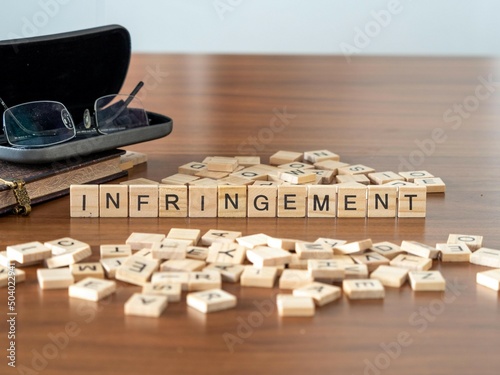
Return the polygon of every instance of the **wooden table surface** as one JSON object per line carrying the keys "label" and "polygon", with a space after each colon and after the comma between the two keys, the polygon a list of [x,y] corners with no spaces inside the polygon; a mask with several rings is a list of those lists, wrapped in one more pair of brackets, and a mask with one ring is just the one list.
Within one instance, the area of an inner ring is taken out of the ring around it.
{"label": "wooden table surface", "polygon": [[[488,59],[400,57],[355,57],[349,64],[343,57],[134,55],[123,92],[127,92],[142,78],[147,84],[141,96],[149,110],[169,115],[175,120],[173,134],[162,139],[128,147],[148,154],[148,165],[137,168],[128,177],[145,177],[156,180],[175,173],[179,165],[213,155],[258,154],[265,163],[276,150],[304,151],[326,149],[339,153],[343,162],[367,164],[379,171],[392,170],[425,169],[447,182],[447,194],[428,195],[427,219],[200,219],[70,219],[68,196],[35,207],[31,217],[0,217],[0,249],[12,244],[70,236],[93,245],[92,261],[98,259],[99,244],[122,242],[133,232],[167,233],[172,227],[208,230],[214,228],[310,240],[325,237],[354,241],[369,238],[375,241],[417,240],[431,245],[446,241],[450,233],[483,235],[483,246],[500,249],[500,95],[496,81],[500,79],[500,60]],[[497,374],[500,367],[500,318],[498,293],[476,284],[475,275],[486,267],[435,262],[434,268],[442,271],[449,285],[447,292],[413,292],[408,284],[400,289],[387,288],[384,301],[350,301],[346,298],[318,309],[314,318],[279,318],[274,303],[278,289],[243,288],[225,282],[224,289],[238,295],[238,308],[205,316],[187,307],[185,301],[171,304],[159,319],[123,316],[123,303],[140,288],[119,282],[118,293],[104,302],[94,303],[69,298],[65,290],[43,291],[38,288],[35,266],[27,269],[27,282],[17,285],[17,369],[8,368],[5,354],[0,362],[1,374],[307,374]],[[1,346],[3,354],[8,348],[6,314],[0,318]],[[7,290],[3,287],[0,312],[7,313]]]}

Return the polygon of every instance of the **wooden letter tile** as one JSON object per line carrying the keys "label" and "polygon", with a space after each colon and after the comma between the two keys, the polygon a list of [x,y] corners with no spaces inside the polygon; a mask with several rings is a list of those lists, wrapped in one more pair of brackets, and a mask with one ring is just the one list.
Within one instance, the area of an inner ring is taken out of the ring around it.
{"label": "wooden letter tile", "polygon": [[303,160],[303,153],[294,152],[290,151],[278,151],[270,157],[270,159],[269,164],[274,165],[280,165]]}
{"label": "wooden letter tile", "polygon": [[220,157],[217,156],[213,157],[208,161],[207,166],[208,171],[213,171],[228,172],[230,173],[234,171],[238,166],[238,160],[234,158],[226,157]]}
{"label": "wooden letter tile", "polygon": [[341,266],[344,270],[345,275],[345,279],[363,279],[368,278],[368,268],[366,264],[341,264]]}
{"label": "wooden letter tile", "polygon": [[73,275],[68,267],[63,268],[55,269],[37,269],[37,277],[39,285],[41,289],[63,289],[68,287],[74,283],[74,279]]}
{"label": "wooden letter tile", "polygon": [[378,253],[389,259],[393,259],[397,256],[403,253],[403,250],[401,250],[400,246],[397,245],[390,242],[385,241],[383,242],[375,243],[370,249],[370,250]]}
{"label": "wooden letter tile", "polygon": [[402,286],[406,281],[408,277],[409,270],[405,268],[393,267],[394,266],[380,265],[375,271],[371,273],[370,278],[379,280],[384,286],[398,288]]}
{"label": "wooden letter tile", "polygon": [[425,244],[414,241],[402,241],[400,248],[410,254],[425,258],[437,259],[439,252],[436,248],[429,246]]}
{"label": "wooden letter tile", "polygon": [[100,217],[128,217],[128,204],[129,200],[128,193],[128,186],[119,184],[113,185],[108,185],[104,184],[99,186],[99,213]]}
{"label": "wooden letter tile", "polygon": [[203,313],[210,313],[230,309],[235,307],[237,303],[237,298],[233,295],[219,288],[215,288],[209,290],[198,292],[188,294],[186,299],[187,305]]}
{"label": "wooden letter tile", "polygon": [[173,283],[180,284],[183,291],[187,291],[188,289],[189,277],[189,273],[185,272],[172,272],[156,272],[152,274],[151,281],[152,284],[158,284]]}
{"label": "wooden letter tile", "polygon": [[6,254],[9,259],[17,262],[21,264],[26,264],[30,263],[39,262],[45,259],[52,257],[52,252],[50,248],[46,246],[39,242],[31,242],[22,244],[7,246],[6,249]]}
{"label": "wooden letter tile", "polygon": [[260,234],[255,234],[236,238],[236,241],[241,245],[249,249],[252,249],[258,246],[266,246],[270,238],[271,237],[267,235],[262,233],[258,233]]}
{"label": "wooden letter tile", "polygon": [[162,241],[166,236],[163,234],[147,233],[133,232],[126,241],[126,244],[130,245],[133,250],[141,250],[145,248],[151,248],[154,243],[158,243]]}
{"label": "wooden letter tile", "polygon": [[336,185],[308,185],[308,205],[307,216],[310,217],[335,218],[337,208],[336,205],[337,193],[337,189]]}
{"label": "wooden letter tile", "polygon": [[243,272],[241,275],[240,282],[242,286],[249,287],[254,287],[273,288],[278,271],[276,267],[266,267],[258,268],[251,266],[246,266]]}
{"label": "wooden letter tile", "polygon": [[357,164],[355,165],[351,165],[344,167],[338,169],[338,174],[341,175],[357,175],[361,174],[368,175],[369,173],[373,173],[376,171],[372,168],[361,164]]}
{"label": "wooden letter tile", "polygon": [[340,156],[328,150],[317,150],[315,151],[308,151],[304,152],[304,160],[312,163],[316,163],[328,160],[336,161],[340,161]]}
{"label": "wooden letter tile", "polygon": [[385,172],[380,172],[370,173],[369,172],[368,177],[372,183],[376,185],[380,185],[388,183],[392,181],[404,181],[404,179],[402,176],[391,171],[387,171]]}
{"label": "wooden letter tile", "polygon": [[247,209],[247,186],[240,186],[224,185],[222,186],[218,186],[218,217],[246,217]]}
{"label": "wooden letter tile", "polygon": [[215,242],[222,242],[231,243],[235,242],[236,238],[241,237],[242,233],[237,231],[219,230],[215,229],[211,229],[203,235],[201,240],[201,244],[208,246]]}
{"label": "wooden letter tile", "polygon": [[306,211],[307,186],[288,186],[282,185],[278,187],[278,217],[306,217]]}
{"label": "wooden letter tile", "polygon": [[470,263],[490,267],[496,268],[500,268],[500,250],[492,249],[484,247],[476,251],[470,255]]}
{"label": "wooden letter tile", "polygon": [[50,248],[54,256],[50,258],[45,259],[45,262],[48,268],[55,268],[67,266],[71,264],[76,263],[92,255],[91,249],[89,245],[83,242],[67,237],[47,242],[43,245]]}
{"label": "wooden letter tile", "polygon": [[188,246],[187,250],[186,251],[186,258],[205,261],[208,256],[208,248],[204,247],[192,246]]}
{"label": "wooden letter tile", "polygon": [[201,179],[200,178],[199,176],[190,175],[178,173],[164,178],[161,181],[162,184],[167,185],[172,185],[185,186]]}
{"label": "wooden letter tile", "polygon": [[205,163],[197,162],[192,162],[188,163],[178,167],[178,173],[183,174],[190,175],[194,175],[199,172],[207,169],[207,165]]}
{"label": "wooden letter tile", "polygon": [[485,286],[491,289],[496,291],[500,291],[500,269],[495,269],[486,271],[480,272],[478,272],[476,276],[476,282],[481,285]]}
{"label": "wooden letter tile", "polygon": [[217,217],[217,202],[218,198],[217,191],[217,185],[207,186],[199,186],[189,185],[189,217]]}
{"label": "wooden letter tile", "polygon": [[368,199],[367,197],[368,214],[367,212],[368,217],[396,217],[397,209],[397,201],[398,191],[397,187],[392,186],[378,185],[372,185],[368,187]]}
{"label": "wooden letter tile", "polygon": [[143,286],[149,280],[151,276],[158,268],[158,263],[153,260],[149,260],[143,257],[133,256],[127,259],[124,264],[116,269],[115,279],[136,285]]}
{"label": "wooden letter tile", "polygon": [[222,281],[225,282],[235,283],[239,282],[241,275],[246,267],[239,264],[233,264],[213,263],[203,269],[205,271],[216,271],[220,273],[222,278]]}
{"label": "wooden letter tile", "polygon": [[419,186],[425,186],[427,190],[427,193],[445,193],[446,189],[446,186],[442,179],[434,177],[435,178],[418,178],[414,179],[414,183]]}
{"label": "wooden letter tile", "polygon": [[406,268],[410,270],[420,271],[424,271],[429,270],[432,266],[432,259],[419,257],[412,255],[400,254],[394,258],[390,261],[390,265],[397,267]]}
{"label": "wooden letter tile", "polygon": [[333,250],[328,244],[320,243],[298,242],[295,249],[300,259],[331,259],[333,256]]}
{"label": "wooden letter tile", "polygon": [[242,264],[246,258],[246,249],[245,247],[235,243],[215,243],[210,246],[208,256],[206,260],[209,263],[238,264]]}
{"label": "wooden letter tile", "polygon": [[378,266],[383,265],[389,265],[390,260],[382,255],[378,253],[374,252],[368,252],[358,255],[351,255],[354,261],[359,264],[365,264],[368,268],[368,272],[374,271]]}
{"label": "wooden letter tile", "polygon": [[309,259],[307,264],[307,268],[310,275],[316,280],[327,280],[332,281],[343,280],[345,276],[345,271],[343,267],[341,262],[335,260],[327,259]]}
{"label": "wooden letter tile", "polygon": [[70,269],[73,275],[75,282],[79,282],[79,281],[88,277],[100,279],[104,279],[104,270],[100,262],[93,262],[91,263],[78,263],[70,265]]}
{"label": "wooden letter tile", "polygon": [[163,283],[147,283],[143,286],[142,293],[146,295],[161,295],[167,297],[168,302],[180,302],[181,298],[182,287],[180,283],[170,282],[165,282]]}
{"label": "wooden letter tile", "polygon": [[99,217],[99,185],[70,185],[70,217]]}
{"label": "wooden letter tile", "polygon": [[106,258],[127,257],[132,255],[132,250],[130,245],[124,244],[120,244],[114,245],[110,244],[108,245],[101,245],[100,248],[100,255],[101,259]]}
{"label": "wooden letter tile", "polygon": [[151,247],[153,259],[186,259],[187,248],[192,245],[192,241],[188,240],[177,240],[165,238],[161,243],[156,243]]}
{"label": "wooden letter tile", "polygon": [[385,291],[384,287],[380,281],[376,279],[356,279],[352,280],[343,280],[343,290],[346,295],[351,299],[383,299],[385,296]]}
{"label": "wooden letter tile", "polygon": [[[0,266],[0,287],[5,287],[9,285],[10,277],[9,273],[11,272],[10,266],[8,267]],[[14,273],[15,282],[18,283],[24,282],[26,279],[26,275],[25,271],[17,269],[16,270],[15,268]]]}
{"label": "wooden letter tile", "polygon": [[100,262],[106,274],[107,278],[112,279],[114,279],[116,275],[116,270],[127,261],[129,257],[119,257],[115,258],[104,258],[100,260]]}
{"label": "wooden letter tile", "polygon": [[75,284],[69,286],[68,290],[70,297],[78,298],[91,301],[98,301],[112,294],[116,291],[116,285],[115,281],[105,280],[97,278],[91,277],[86,277],[80,281]]}
{"label": "wooden letter tile", "polygon": [[253,249],[248,249],[246,253],[247,258],[255,267],[272,266],[277,266],[286,264],[291,262],[291,254],[287,251],[280,249],[271,248],[266,246],[259,246]]}
{"label": "wooden letter tile", "polygon": [[367,187],[360,185],[354,185],[350,186],[339,186],[337,190],[338,191],[337,210],[337,216],[340,218],[344,218],[365,217],[367,210]]}
{"label": "wooden letter tile", "polygon": [[206,266],[205,262],[201,260],[189,259],[173,259],[163,262],[160,266],[160,271],[167,272],[193,272],[202,270]]}
{"label": "wooden letter tile", "polygon": [[412,182],[417,178],[430,178],[434,177],[433,175],[426,171],[409,171],[407,172],[399,172],[398,174],[402,176],[407,182]]}
{"label": "wooden letter tile", "polygon": [[285,269],[282,273],[279,280],[279,289],[293,289],[301,287],[309,284],[313,282],[314,280],[307,270]]}
{"label": "wooden letter tile", "polygon": [[334,249],[335,254],[341,254],[339,255],[349,254],[353,254],[362,252],[366,250],[367,250],[373,246],[372,240],[370,239],[364,239],[366,240],[357,241],[349,243],[347,243],[335,246]]}
{"label": "wooden letter tile", "polygon": [[130,315],[148,317],[159,317],[167,307],[168,301],[167,296],[159,295],[151,295],[139,293],[134,293],[127,301],[124,306],[124,311],[125,315]]}
{"label": "wooden letter tile", "polygon": [[247,213],[247,217],[276,217],[277,213],[277,186],[262,186],[250,185],[247,189],[248,196]]}
{"label": "wooden letter tile", "polygon": [[400,186],[398,196],[398,217],[405,218],[426,217],[426,186]]}
{"label": "wooden letter tile", "polygon": [[159,217],[188,217],[188,187],[184,185],[181,186],[177,185],[159,185]]}
{"label": "wooden letter tile", "polygon": [[464,244],[437,244],[436,247],[440,252],[440,258],[442,262],[469,262],[470,260],[471,252],[468,246]]}
{"label": "wooden letter tile", "polygon": [[309,317],[314,316],[315,312],[315,305],[312,297],[302,296],[296,296],[289,294],[277,294],[277,302],[278,314],[282,317]]}
{"label": "wooden letter tile", "polygon": [[204,290],[221,288],[222,282],[221,274],[216,271],[202,271],[200,272],[195,272],[189,273],[188,290],[191,291],[199,291]]}
{"label": "wooden letter tile", "polygon": [[190,240],[193,241],[193,245],[197,244],[201,237],[201,231],[198,229],[175,228],[171,228],[167,236],[168,240],[169,239]]}
{"label": "wooden letter tile", "polygon": [[129,185],[129,217],[158,217],[159,210],[158,199],[159,190],[157,185]]}
{"label": "wooden letter tile", "polygon": [[339,299],[341,296],[341,288],[336,286],[318,282],[315,282],[293,290],[293,295],[299,297],[311,297],[314,301],[317,306],[323,306],[334,301]]}
{"label": "wooden letter tile", "polygon": [[414,291],[444,291],[446,287],[446,283],[440,271],[409,271],[409,277],[411,286]]}
{"label": "wooden letter tile", "polygon": [[484,236],[474,235],[452,234],[450,234],[447,241],[448,244],[466,244],[473,253],[475,251],[482,247],[483,237]]}

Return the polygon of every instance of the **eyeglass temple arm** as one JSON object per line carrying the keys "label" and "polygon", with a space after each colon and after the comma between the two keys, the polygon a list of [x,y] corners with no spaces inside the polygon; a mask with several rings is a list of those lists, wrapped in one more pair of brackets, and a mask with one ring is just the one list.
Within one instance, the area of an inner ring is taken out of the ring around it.
{"label": "eyeglass temple arm", "polygon": [[143,81],[139,81],[139,82],[136,86],[132,91],[127,99],[124,104],[124,108],[128,107],[128,106],[133,99],[144,85],[144,83]]}
{"label": "eyeglass temple arm", "polygon": [[[10,115],[14,120],[18,126],[26,132],[29,132],[17,119],[13,114],[14,113],[10,112]],[[0,98],[0,104],[4,109],[4,111],[7,111],[9,109],[8,107],[1,97]]]}

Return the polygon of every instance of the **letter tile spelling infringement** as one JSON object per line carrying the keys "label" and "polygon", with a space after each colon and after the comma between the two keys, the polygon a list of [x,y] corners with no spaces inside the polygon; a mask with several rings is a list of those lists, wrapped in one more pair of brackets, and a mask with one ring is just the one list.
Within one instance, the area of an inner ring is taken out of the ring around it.
{"label": "letter tile spelling infringement", "polygon": [[[209,217],[231,217],[236,218],[253,217],[298,217],[337,218],[370,217],[407,218],[426,217],[426,194],[445,193],[446,185],[441,179],[426,171],[395,172],[391,171],[377,172],[367,165],[342,163],[338,155],[328,150],[305,151],[307,152],[279,151],[270,157],[270,165],[260,164],[260,157],[231,157],[211,156],[200,162],[194,161],[178,167],[178,173],[164,178],[159,182],[141,179],[124,182],[120,185],[73,185],[70,189],[70,213],[71,217]],[[463,236],[467,242],[470,236]]]}
{"label": "letter tile spelling infringement", "polygon": [[[371,239],[348,242],[340,239],[320,238],[313,242],[291,239],[275,238],[262,233],[243,236],[240,232],[213,229],[203,234],[197,229],[172,228],[168,234],[134,232],[128,238],[117,241],[117,245],[101,245],[99,262],[81,263],[91,252],[89,244],[68,237],[42,243],[12,244],[3,256],[6,263],[24,261],[23,255],[30,261],[36,260],[39,267],[47,266],[36,270],[40,289],[67,289],[70,297],[97,301],[115,292],[118,283],[142,286],[142,292],[133,294],[137,287],[130,287],[130,298],[124,306],[124,314],[159,318],[169,303],[176,303],[186,298],[188,307],[207,313],[237,307],[237,296],[224,291],[224,283],[239,283],[242,288],[280,288],[276,301],[278,314],[283,317],[292,316],[311,316],[324,305],[341,299],[342,290],[348,299],[381,299],[386,297],[386,288],[407,288],[408,281],[413,291],[442,291],[446,289],[446,262],[466,261],[493,269],[477,272],[476,283],[498,292],[500,288],[500,250],[484,247],[482,237],[473,235],[451,235],[446,244],[440,243],[433,246],[406,239],[399,245],[386,241],[373,244]],[[161,252],[155,255],[160,259],[154,259],[153,250],[166,241],[185,241],[193,246],[182,246],[181,259],[168,259],[172,254]],[[0,265],[0,287],[6,286],[9,268]],[[24,271],[16,270],[17,282],[25,280]],[[56,262],[48,260],[66,256],[65,261]],[[51,258],[44,258],[47,247],[51,252]],[[432,269],[434,263],[438,269]]]}

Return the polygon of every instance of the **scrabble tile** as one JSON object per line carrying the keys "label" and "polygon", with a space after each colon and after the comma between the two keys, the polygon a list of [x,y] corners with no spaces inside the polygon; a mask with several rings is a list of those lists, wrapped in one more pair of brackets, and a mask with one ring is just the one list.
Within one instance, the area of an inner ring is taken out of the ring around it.
{"label": "scrabble tile", "polygon": [[406,268],[410,270],[419,271],[424,271],[429,270],[432,266],[432,259],[419,257],[412,255],[400,254],[394,258],[390,261],[390,265],[396,267]]}
{"label": "scrabble tile", "polygon": [[351,255],[354,261],[359,264],[365,264],[368,268],[368,272],[373,272],[378,266],[383,265],[389,265],[390,260],[382,255],[378,253],[374,252],[367,252],[362,254],[356,255]]}
{"label": "scrabble tile", "polygon": [[279,279],[279,289],[293,289],[301,287],[308,284],[312,283],[314,280],[307,270],[284,269]]}
{"label": "scrabble tile", "polygon": [[132,250],[140,250],[144,248],[151,248],[154,243],[159,243],[165,238],[165,234],[146,233],[134,232],[126,239],[126,244],[131,246]]}
{"label": "scrabble tile", "polygon": [[250,166],[259,165],[261,161],[260,160],[260,156],[235,156],[235,159],[237,159],[240,166],[248,167]]}
{"label": "scrabble tile", "polygon": [[277,294],[277,307],[279,316],[284,317],[309,317],[314,316],[315,312],[315,305],[312,297],[300,296],[296,296],[289,294]]}
{"label": "scrabble tile", "polygon": [[250,185],[247,189],[248,198],[247,211],[247,217],[277,217],[277,186]]}
{"label": "scrabble tile", "polygon": [[397,187],[392,186],[378,185],[372,185],[368,186],[367,193],[367,217],[396,217],[397,213],[397,203],[398,191]]}
{"label": "scrabble tile", "polygon": [[276,267],[264,267],[258,268],[251,266],[246,266],[240,278],[240,282],[241,286],[250,287],[254,287],[273,288],[278,271]]}
{"label": "scrabble tile", "polygon": [[192,259],[201,260],[205,261],[208,256],[208,248],[204,247],[192,246],[188,246],[187,250],[186,251],[186,258]]}
{"label": "scrabble tile", "polygon": [[380,281],[376,279],[356,279],[352,280],[343,280],[343,291],[349,299],[383,299],[385,296],[385,291],[384,287]]}
{"label": "scrabble tile", "polygon": [[368,278],[369,272],[368,273],[368,268],[366,264],[341,264],[341,266],[344,270],[344,278],[347,279],[363,279]]}
{"label": "scrabble tile", "polygon": [[145,283],[142,290],[142,294],[149,295],[159,295],[167,297],[168,302],[179,302],[181,299],[182,288],[180,283],[170,282],[163,283]]}
{"label": "scrabble tile", "polygon": [[159,209],[159,191],[157,185],[131,185],[129,188],[129,217],[158,217]]}
{"label": "scrabble tile", "polygon": [[209,246],[215,242],[219,242],[232,243],[236,241],[236,238],[241,237],[242,233],[237,231],[220,230],[216,229],[211,229],[202,236],[201,243],[203,245]]}
{"label": "scrabble tile", "polygon": [[416,178],[414,179],[414,183],[419,186],[425,186],[427,190],[427,193],[445,193],[446,189],[446,185],[445,184],[441,178],[433,177],[435,178]]}
{"label": "scrabble tile", "polygon": [[353,254],[361,252],[367,250],[373,246],[372,240],[370,239],[364,239],[364,240],[347,243],[340,245],[335,246],[334,249],[335,254],[345,255],[346,254]]}
{"label": "scrabble tile", "polygon": [[192,245],[192,241],[188,240],[183,240],[171,239],[165,238],[162,242],[153,244],[151,248],[152,254],[153,259],[186,259],[187,248]]}
{"label": "scrabble tile", "polygon": [[500,250],[493,249],[484,247],[482,247],[470,255],[470,263],[471,263],[483,266],[496,268],[500,268]]}
{"label": "scrabble tile", "polygon": [[286,264],[291,261],[291,254],[287,251],[280,249],[271,248],[266,246],[259,246],[252,249],[248,249],[246,254],[247,259],[256,267],[273,266],[277,266]]}
{"label": "scrabble tile", "polygon": [[[241,191],[242,186],[247,186],[252,185],[254,181],[250,179],[243,177],[238,176],[230,175],[219,180],[220,185],[231,185],[238,186]],[[245,190],[245,195],[246,193],[246,188]]]}
{"label": "scrabble tile", "polygon": [[104,270],[102,266],[99,262],[91,262],[87,263],[78,263],[70,265],[70,269],[73,275],[75,282],[79,282],[79,281],[88,277],[99,279],[104,279]]}
{"label": "scrabble tile", "polygon": [[401,254],[404,252],[399,246],[390,242],[384,241],[383,242],[379,242],[372,245],[372,246],[369,250],[376,252],[391,260],[392,259]]}
{"label": "scrabble tile", "polygon": [[22,264],[11,259],[7,256],[7,252],[5,249],[4,251],[0,251],[0,266],[7,267],[7,268],[13,265],[17,268],[27,267],[33,265],[38,264],[42,261],[37,260],[37,261],[22,263]]}
{"label": "scrabble tile", "polygon": [[188,217],[188,187],[184,185],[180,186],[172,185],[161,185],[158,187],[159,191],[159,217]]}
{"label": "scrabble tile", "polygon": [[39,285],[41,289],[63,289],[68,287],[74,283],[74,278],[69,267],[53,269],[43,269],[41,268],[37,269],[37,277]]}
{"label": "scrabble tile", "polygon": [[43,243],[52,250],[53,257],[45,259],[46,266],[49,268],[55,268],[69,266],[70,264],[77,263],[93,254],[89,245],[83,242],[67,237]]}
{"label": "scrabble tile", "polygon": [[400,248],[410,254],[425,258],[436,259],[439,254],[439,250],[431,246],[421,243],[414,241],[402,241]]}
{"label": "scrabble tile", "polygon": [[440,253],[440,258],[442,262],[469,262],[470,260],[471,252],[467,245],[463,244],[445,244],[441,243],[436,245],[436,247]]}
{"label": "scrabble tile", "polygon": [[292,253],[290,263],[286,264],[289,269],[298,269],[307,270],[308,266],[308,259],[299,259],[298,255],[294,253]]}
{"label": "scrabble tile", "polygon": [[240,245],[245,247],[249,249],[252,249],[258,246],[266,246],[269,239],[271,237],[267,235],[262,233],[258,233],[260,234],[255,234],[236,238],[236,240]]}
{"label": "scrabble tile", "polygon": [[410,271],[409,274],[410,285],[414,291],[445,291],[446,287],[446,282],[442,275],[440,271]]}
{"label": "scrabble tile", "polygon": [[201,260],[187,259],[173,259],[163,262],[160,266],[160,271],[167,272],[191,272],[200,271],[206,266],[205,262]]}
{"label": "scrabble tile", "polygon": [[125,315],[129,315],[147,317],[159,317],[167,307],[168,301],[167,296],[159,295],[153,295],[138,293],[134,293],[127,301],[124,306],[124,311]]}
{"label": "scrabble tile", "polygon": [[303,153],[294,152],[290,151],[279,151],[274,154],[270,156],[269,164],[274,165],[279,165],[303,160]]}
{"label": "scrabble tile", "polygon": [[[189,189],[194,186],[203,187],[215,187],[219,185],[219,183],[216,179],[210,178],[201,178],[199,179],[189,183]],[[209,195],[209,198],[211,198],[211,195]],[[201,203],[198,204],[201,206]]]}
{"label": "scrabble tile", "polygon": [[[12,272],[12,271],[9,265],[9,267],[0,266],[0,287],[5,287],[9,285],[9,283],[11,275],[8,274]],[[23,282],[26,280],[26,275],[25,271],[17,269],[14,269],[14,277],[16,284]]]}
{"label": "scrabble tile", "polygon": [[321,243],[326,244],[333,250],[335,247],[343,245],[347,243],[347,241],[343,240],[334,239],[328,238],[319,238],[314,242],[317,243]]}
{"label": "scrabble tile", "polygon": [[191,175],[178,173],[164,178],[160,182],[165,185],[170,185],[185,186],[191,183],[200,179],[200,176]]}
{"label": "scrabble tile", "polygon": [[291,251],[291,250],[295,250],[297,242],[298,243],[303,242],[303,241],[295,239],[290,239],[278,238],[270,237],[268,236],[267,242],[267,246],[280,249]]}
{"label": "scrabble tile", "polygon": [[320,184],[325,185],[329,185],[333,184],[335,180],[335,176],[336,176],[333,171],[327,170],[312,169],[310,172],[315,174],[316,176],[320,178],[319,183]]}
{"label": "scrabble tile", "polygon": [[356,183],[364,185],[369,185],[370,181],[367,176],[363,174],[355,175],[350,175],[347,174],[343,175],[338,175],[334,178],[338,185],[339,184],[346,183]]}
{"label": "scrabble tile", "polygon": [[307,186],[288,186],[282,185],[278,187],[278,196],[277,200],[278,204],[278,209],[277,211],[278,217],[306,217],[306,212]]}
{"label": "scrabble tile", "polygon": [[99,185],[70,185],[70,217],[99,217]]}
{"label": "scrabble tile", "polygon": [[217,189],[217,185],[207,186],[202,185],[200,186],[194,185],[190,185],[188,194],[189,196],[188,203],[189,201],[189,217],[217,217],[217,204],[218,200]]}
{"label": "scrabble tile", "polygon": [[335,185],[308,185],[308,197],[307,201],[308,203],[307,216],[310,217],[333,218],[336,216],[336,210],[337,188]]}
{"label": "scrabble tile", "polygon": [[220,273],[223,282],[237,283],[240,279],[241,275],[246,267],[239,264],[217,263],[213,263],[202,269],[205,271],[216,271]]}
{"label": "scrabble tile", "polygon": [[215,156],[217,157],[213,157],[208,161],[207,166],[208,171],[233,172],[238,166],[238,160],[234,158],[226,157],[219,157]]}
{"label": "scrabble tile", "polygon": [[447,241],[447,244],[463,244],[467,245],[472,252],[473,252],[482,247],[483,240],[483,236],[475,235],[454,234],[450,234]]}
{"label": "scrabble tile", "polygon": [[367,212],[367,201],[366,199],[367,191],[366,187],[362,186],[356,186],[339,186],[337,189],[338,194],[337,203],[337,216],[340,218],[346,218],[365,217]]}
{"label": "scrabble tile", "polygon": [[329,245],[322,243],[298,242],[295,249],[300,259],[331,259],[333,255],[333,249]]}
{"label": "scrabble tile", "polygon": [[99,189],[99,217],[128,217],[128,201],[129,203],[128,189],[128,185],[112,184],[104,184],[98,185]]}
{"label": "scrabble tile", "polygon": [[335,176],[338,174],[338,169],[340,168],[347,167],[349,164],[343,162],[331,160],[324,160],[326,161],[322,161],[314,163],[314,167],[317,169],[324,170],[331,170]]}
{"label": "scrabble tile", "polygon": [[[311,164],[306,162],[300,162],[296,161],[298,162],[293,162],[279,165],[278,168],[282,169],[283,170],[288,170],[307,169],[314,169],[314,165]],[[284,171],[279,171],[282,172]]]}
{"label": "scrabble tile", "polygon": [[398,187],[405,186],[417,186],[417,185],[411,182],[403,181],[393,181],[383,184],[383,186],[394,186],[400,188]]}
{"label": "scrabble tile", "polygon": [[488,271],[478,272],[476,275],[476,283],[487,287],[493,290],[498,291],[500,290],[500,269],[493,269]]}
{"label": "scrabble tile", "polygon": [[115,278],[118,280],[126,282],[132,284],[142,286],[150,279],[152,274],[158,269],[158,263],[153,260],[149,260],[143,257],[132,256],[127,259],[121,266],[116,269]]}
{"label": "scrabble tile", "polygon": [[247,190],[246,186],[234,186],[229,185],[225,186],[218,186],[218,217],[246,217],[247,209]]}
{"label": "scrabble tile", "polygon": [[120,166],[125,163],[127,164],[131,163],[133,167],[142,164],[147,163],[148,158],[146,154],[137,152],[130,151],[126,151],[126,153],[120,157]]}
{"label": "scrabble tile", "polygon": [[344,167],[339,168],[338,170],[338,174],[341,175],[357,175],[362,174],[367,175],[370,173],[374,173],[375,171],[374,169],[365,165],[359,164],[355,164],[357,165],[351,165]]}
{"label": "scrabble tile", "polygon": [[406,281],[408,277],[409,270],[405,268],[402,268],[385,265],[381,265],[371,273],[370,278],[379,280],[384,286],[389,287],[393,287],[398,288],[402,286]]}
{"label": "scrabble tile", "polygon": [[402,218],[415,217],[426,217],[426,188],[423,186],[400,186],[398,196],[398,217]]}
{"label": "scrabble tile", "polygon": [[130,245],[124,244],[110,244],[106,245],[100,245],[100,255],[101,259],[106,258],[127,257],[132,255],[132,249]]}
{"label": "scrabble tile", "polygon": [[178,167],[178,173],[180,174],[189,175],[193,175],[193,176],[197,173],[203,170],[207,170],[207,164],[199,162],[191,162],[186,164],[185,164]]}
{"label": "scrabble tile", "polygon": [[372,184],[379,185],[380,185],[388,183],[392,181],[404,181],[404,177],[394,172],[390,171],[386,171],[384,172],[380,172],[370,173],[367,175]]}
{"label": "scrabble tile", "polygon": [[213,171],[209,171],[208,169],[206,170],[200,171],[196,173],[196,177],[204,179],[208,179],[219,180],[229,176],[229,172]]}
{"label": "scrabble tile", "polygon": [[175,228],[171,228],[169,232],[166,237],[167,239],[188,240],[192,241],[195,246],[198,243],[201,238],[201,230],[197,229]]}
{"label": "scrabble tile", "polygon": [[110,279],[114,279],[116,275],[116,272],[117,268],[121,266],[129,257],[118,257],[116,258],[104,258],[100,260],[100,262],[106,274],[106,277]]}
{"label": "scrabble tile", "polygon": [[249,168],[245,168],[240,171],[234,172],[229,176],[232,177],[237,177],[246,179],[248,183],[248,180],[255,182],[256,181],[267,181],[268,177],[268,172],[265,170],[261,169],[257,167],[251,167]]}
{"label": "scrabble tile", "polygon": [[209,263],[238,264],[242,264],[246,258],[246,249],[245,247],[235,243],[213,243],[209,248],[209,252],[206,261]]}
{"label": "scrabble tile", "polygon": [[336,286],[318,282],[315,282],[293,290],[293,295],[297,297],[311,297],[313,300],[316,306],[323,306],[334,301],[339,299],[341,296],[341,288]]}
{"label": "scrabble tile", "polygon": [[284,170],[278,173],[278,178],[284,181],[289,182],[293,184],[304,184],[310,182],[315,182],[316,176],[314,173],[308,172],[308,169],[297,169],[293,170]]}
{"label": "scrabble tile", "polygon": [[307,268],[310,275],[316,280],[322,279],[323,280],[340,280],[344,279],[345,275],[345,271],[343,267],[341,262],[335,260],[327,259],[309,259],[307,264]]}
{"label": "scrabble tile", "polygon": [[68,291],[70,297],[82,299],[92,301],[98,301],[102,299],[107,297],[112,294],[116,292],[116,285],[115,281],[105,280],[99,278],[91,277],[87,277],[74,284],[69,286]]}
{"label": "scrabble tile", "polygon": [[40,242],[30,242],[28,243],[6,246],[6,254],[9,259],[17,262],[21,264],[39,262],[51,257],[52,253],[51,249],[44,245]]}
{"label": "scrabble tile", "polygon": [[127,180],[129,181],[120,182],[121,185],[125,185],[129,186],[134,185],[158,185],[160,184],[156,181],[144,178],[136,178],[138,179]]}
{"label": "scrabble tile", "polygon": [[219,288],[215,288],[208,290],[199,292],[191,293],[187,294],[186,301],[188,306],[197,310],[203,313],[211,313],[215,312],[229,309],[234,308],[237,304],[237,298],[233,295]]}
{"label": "scrabble tile", "polygon": [[199,272],[193,272],[189,273],[188,288],[189,291],[199,291],[204,290],[221,288],[222,282],[221,274],[216,271],[201,271]]}
{"label": "scrabble tile", "polygon": [[329,160],[335,161],[339,161],[340,160],[340,156],[328,150],[318,150],[314,151],[308,151],[304,152],[304,160],[312,163],[316,163]]}
{"label": "scrabble tile", "polygon": [[402,176],[407,182],[412,182],[417,178],[433,178],[434,176],[428,172],[426,171],[408,171],[406,172],[398,172],[398,174]]}
{"label": "scrabble tile", "polygon": [[154,272],[151,278],[151,283],[156,284],[175,283],[181,285],[181,289],[184,291],[188,291],[189,277],[190,279],[189,273],[185,272],[172,272]]}
{"label": "scrabble tile", "polygon": [[156,265],[158,269],[162,261],[161,259],[156,259],[153,257],[153,253],[152,249],[145,248],[143,249],[138,251],[133,254],[133,257],[141,259],[141,258],[150,261],[154,262]]}

